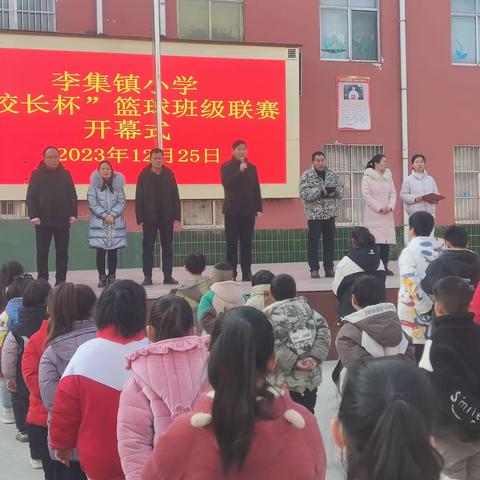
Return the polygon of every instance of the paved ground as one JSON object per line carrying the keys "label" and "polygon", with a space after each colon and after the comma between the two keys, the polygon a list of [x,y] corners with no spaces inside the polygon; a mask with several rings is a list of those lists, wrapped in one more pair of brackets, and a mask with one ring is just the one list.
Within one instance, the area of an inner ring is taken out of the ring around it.
{"label": "paved ground", "polygon": [[[319,390],[316,408],[316,414],[324,440],[327,453],[328,465],[327,476],[327,480],[343,480],[345,477],[339,461],[339,450],[333,445],[329,429],[329,425],[332,418],[336,415],[339,398],[330,375],[336,362],[327,362],[324,367],[324,380]],[[28,444],[22,444],[15,440],[15,425],[0,425],[0,447],[1,457],[0,480],[41,480],[43,477],[43,470],[33,470],[29,464],[29,453]]]}

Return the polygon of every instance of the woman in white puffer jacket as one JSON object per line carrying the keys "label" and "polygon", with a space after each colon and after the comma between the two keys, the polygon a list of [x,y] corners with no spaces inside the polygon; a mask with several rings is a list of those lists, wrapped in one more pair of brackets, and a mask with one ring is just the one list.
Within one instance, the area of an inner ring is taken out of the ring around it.
{"label": "woman in white puffer jacket", "polygon": [[412,158],[411,162],[413,166],[413,171],[405,180],[401,189],[400,196],[405,205],[406,210],[409,216],[415,212],[420,211],[426,211],[434,216],[436,211],[437,203],[430,203],[423,200],[423,196],[432,193],[439,194],[438,188],[434,179],[425,171],[425,164],[426,160],[424,155],[420,154],[416,154]]}

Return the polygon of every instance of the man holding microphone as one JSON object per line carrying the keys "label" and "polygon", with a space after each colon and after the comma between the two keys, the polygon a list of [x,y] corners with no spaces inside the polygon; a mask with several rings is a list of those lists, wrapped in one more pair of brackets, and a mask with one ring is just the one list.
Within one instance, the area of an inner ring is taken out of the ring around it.
{"label": "man holding microphone", "polygon": [[223,210],[225,221],[225,232],[227,247],[227,261],[232,267],[235,280],[237,276],[238,252],[238,242],[240,242],[240,261],[242,272],[242,281],[251,281],[252,277],[251,271],[252,257],[252,239],[256,216],[260,216],[262,211],[262,201],[259,182],[256,167],[247,160],[247,144],[242,140],[236,140],[232,146],[232,159],[221,166],[221,179],[225,195]]}

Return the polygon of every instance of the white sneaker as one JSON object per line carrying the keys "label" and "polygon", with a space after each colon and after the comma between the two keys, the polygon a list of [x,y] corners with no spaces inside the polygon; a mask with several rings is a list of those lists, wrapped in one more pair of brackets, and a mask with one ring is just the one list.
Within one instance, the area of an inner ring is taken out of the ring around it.
{"label": "white sneaker", "polygon": [[42,461],[40,459],[36,459],[30,458],[30,464],[33,469],[42,469],[43,467]]}
{"label": "white sneaker", "polygon": [[15,421],[13,411],[12,409],[6,409],[4,408],[0,417],[0,422],[4,424],[10,424],[15,423]]}

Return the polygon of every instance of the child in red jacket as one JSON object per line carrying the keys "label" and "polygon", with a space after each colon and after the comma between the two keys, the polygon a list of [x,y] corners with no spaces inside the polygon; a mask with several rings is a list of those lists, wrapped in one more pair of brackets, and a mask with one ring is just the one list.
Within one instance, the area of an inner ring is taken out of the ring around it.
{"label": "child in red jacket", "polygon": [[292,401],[287,390],[274,388],[267,383],[266,377],[275,367],[274,340],[272,325],[263,313],[251,307],[238,307],[227,312],[223,320],[217,321],[212,334],[213,345],[209,356],[208,377],[214,390],[200,397],[193,411],[178,418],[160,438],[143,472],[142,480],[178,480],[188,478],[200,478],[215,480],[229,478],[255,480],[265,479],[288,480],[295,479],[324,480],[326,467],[325,453],[322,439],[315,417],[304,407]]}
{"label": "child in red jacket", "polygon": [[131,280],[119,280],[107,287],[98,300],[95,312],[95,318],[98,329],[97,337],[82,344],[76,351],[62,376],[55,395],[50,427],[50,443],[59,461],[68,464],[72,458],[72,451],[76,446],[82,469],[91,480],[123,480],[124,478],[117,447],[117,418],[120,394],[123,387],[131,377],[131,371],[126,369],[126,356],[147,344],[144,332],[146,320],[146,295],[143,287]]}

